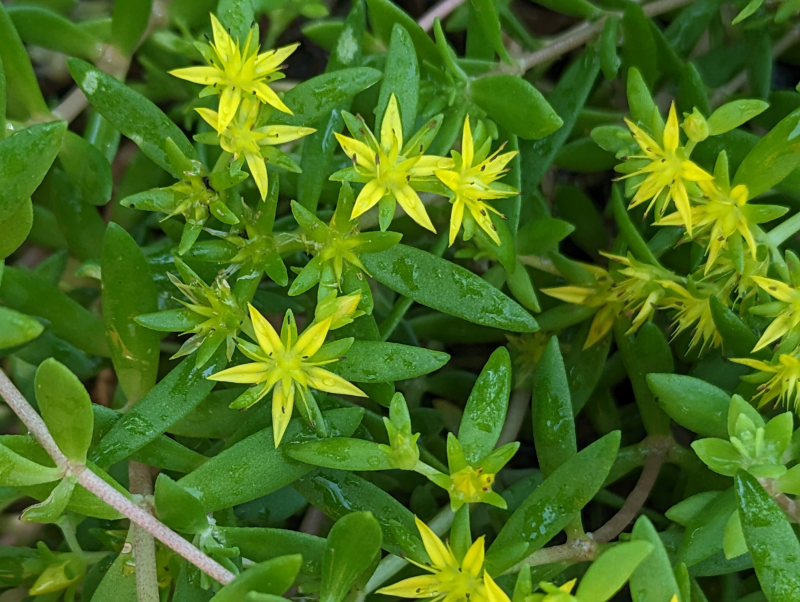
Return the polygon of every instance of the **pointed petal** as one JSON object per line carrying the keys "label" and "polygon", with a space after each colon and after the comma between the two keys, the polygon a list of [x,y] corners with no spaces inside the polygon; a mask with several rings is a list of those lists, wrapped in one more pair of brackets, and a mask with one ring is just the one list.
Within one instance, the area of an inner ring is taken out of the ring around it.
{"label": "pointed petal", "polygon": [[474,142],[469,121],[469,116],[467,115],[465,119],[462,136],[462,147],[461,151],[462,155],[462,165],[461,167],[462,171],[471,167],[474,156]]}
{"label": "pointed petal", "polygon": [[367,397],[361,390],[341,377],[325,369],[315,366],[304,369],[304,372],[308,379],[308,386],[315,389],[331,393],[363,397]]}
{"label": "pointed petal", "polygon": [[266,354],[270,355],[276,351],[283,351],[284,347],[279,336],[271,324],[258,311],[255,307],[249,304],[249,310],[252,324],[259,344]]}
{"label": "pointed petal", "polygon": [[219,116],[217,112],[210,109],[201,107],[194,110],[212,127],[216,130],[219,120]]}
{"label": "pointed petal", "polygon": [[484,584],[486,589],[488,602],[511,602],[505,593],[494,581],[488,573],[484,573]]}
{"label": "pointed petal", "polygon": [[256,75],[263,77],[280,68],[284,61],[300,46],[299,42],[291,45],[286,46],[267,52],[259,54],[255,62],[255,69]]}
{"label": "pointed petal", "polygon": [[680,132],[675,105],[674,101],[670,108],[670,109],[663,135],[663,146],[666,153],[673,154],[678,148],[680,140]]}
{"label": "pointed petal", "polygon": [[467,552],[462,563],[462,569],[476,577],[479,576],[483,567],[485,551],[484,537],[480,536],[471,546]]}
{"label": "pointed petal", "polygon": [[275,447],[278,447],[291,418],[294,398],[294,383],[290,384],[288,388],[288,395],[282,384],[277,385],[273,394],[272,416],[273,418],[273,434]]}
{"label": "pointed petal", "polygon": [[386,194],[386,187],[375,178],[365,184],[358,196],[351,215],[351,220],[358,217],[377,204]]}
{"label": "pointed petal", "polygon": [[681,161],[681,177],[686,180],[698,182],[710,181],[713,180],[713,176],[698,166],[693,161]]}
{"label": "pointed petal", "polygon": [[500,239],[495,227],[487,210],[488,206],[484,203],[479,201],[468,203],[468,207],[473,218],[478,224],[495,243],[495,244],[500,245]]}
{"label": "pointed petal", "polygon": [[302,332],[292,350],[302,356],[310,357],[317,353],[324,343],[332,321],[332,316],[318,323],[314,323]]}
{"label": "pointed petal", "polygon": [[261,363],[248,363],[226,369],[208,377],[209,380],[243,384],[257,384],[265,381],[270,370],[268,365]]}
{"label": "pointed petal", "polygon": [[460,175],[458,172],[451,170],[436,170],[435,173],[436,177],[451,190],[457,192],[459,188],[461,180]]}
{"label": "pointed petal", "polygon": [[403,598],[420,598],[429,597],[431,593],[436,591],[440,583],[434,575],[422,575],[403,580],[392,585],[380,589],[375,593],[391,596],[395,596]]}
{"label": "pointed petal", "polygon": [[436,231],[417,193],[409,185],[393,190],[395,198],[409,216],[416,222],[423,227],[435,233]]}
{"label": "pointed petal", "polygon": [[293,113],[267,84],[262,84],[255,85],[254,92],[261,102],[268,104],[280,111],[293,116]]}
{"label": "pointed petal", "polygon": [[375,152],[362,142],[358,140],[336,133],[335,136],[346,156],[358,166],[365,168],[369,173],[376,173],[375,156]]}
{"label": "pointed petal", "polygon": [[293,141],[316,132],[315,128],[274,125],[263,128],[259,128],[256,132],[264,135],[259,144],[278,145]]}
{"label": "pointed petal", "polygon": [[264,159],[258,154],[246,153],[245,156],[247,163],[261,196],[263,202],[266,198],[268,190],[268,175]]}
{"label": "pointed petal", "polygon": [[451,213],[449,233],[449,246],[452,246],[456,239],[462,225],[464,212],[464,204],[463,200],[457,198],[454,202],[452,208]]}
{"label": "pointed petal", "polygon": [[240,88],[236,87],[226,87],[220,96],[218,122],[216,126],[218,132],[224,131],[233,119],[238,109],[242,99],[242,93]]}
{"label": "pointed petal", "polygon": [[630,120],[625,119],[625,121],[632,133],[637,143],[646,156],[651,159],[659,158],[664,154],[659,144],[654,141],[644,130]]}
{"label": "pointed petal", "polygon": [[217,68],[209,66],[197,66],[171,70],[169,73],[174,76],[194,83],[205,85],[213,85],[223,81],[222,75]]}
{"label": "pointed petal", "polygon": [[403,139],[402,126],[398,104],[395,94],[392,94],[383,117],[381,128],[381,145],[387,155],[396,141],[397,148],[402,148],[403,144]]}
{"label": "pointed petal", "polygon": [[772,279],[753,275],[752,279],[766,292],[771,296],[781,301],[789,303],[796,303],[800,302],[800,291],[797,290],[782,282]]}
{"label": "pointed petal", "polygon": [[453,554],[445,545],[437,535],[423,522],[415,516],[415,522],[418,529],[426,551],[434,567],[439,568],[445,568],[447,567],[455,569],[460,568]]}

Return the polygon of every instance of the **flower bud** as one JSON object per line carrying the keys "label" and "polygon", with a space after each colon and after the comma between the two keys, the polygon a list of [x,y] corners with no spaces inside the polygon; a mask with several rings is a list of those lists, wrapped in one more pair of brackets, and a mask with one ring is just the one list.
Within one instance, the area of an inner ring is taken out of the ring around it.
{"label": "flower bud", "polygon": [[695,106],[691,114],[684,113],[684,120],[682,124],[682,128],[690,140],[694,142],[701,142],[709,136],[709,128],[706,120]]}

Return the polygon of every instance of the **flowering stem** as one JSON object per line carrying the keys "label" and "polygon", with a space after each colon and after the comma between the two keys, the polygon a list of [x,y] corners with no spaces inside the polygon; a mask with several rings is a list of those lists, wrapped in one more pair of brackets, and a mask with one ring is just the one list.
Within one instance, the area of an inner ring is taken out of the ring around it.
{"label": "flowering stem", "polygon": [[[362,602],[367,596],[375,591],[389,579],[395,575],[408,564],[407,560],[395,555],[389,555],[381,560],[372,576],[369,580],[365,588],[360,594],[356,602]],[[428,524],[435,534],[441,537],[451,526],[454,518],[455,517],[448,503]]]}
{"label": "flowering stem", "polygon": [[0,369],[0,395],[39,442],[58,467],[75,476],[79,484],[159,540],[164,544],[223,585],[232,581],[235,576],[229,571],[169,528],[100,478],[86,466],[71,464],[58,447],[43,420],[10,380],[4,372]]}
{"label": "flowering stem", "polygon": [[497,443],[497,448],[517,440],[519,432],[522,426],[522,421],[529,406],[531,398],[531,390],[527,388],[520,388],[513,391],[509,405],[505,421]]}
{"label": "flowering stem", "polygon": [[525,566],[538,566],[563,561],[568,561],[571,563],[593,560],[597,554],[597,549],[594,542],[587,538],[581,538],[559,545],[549,547],[538,550],[503,573],[508,574],[518,572]]}

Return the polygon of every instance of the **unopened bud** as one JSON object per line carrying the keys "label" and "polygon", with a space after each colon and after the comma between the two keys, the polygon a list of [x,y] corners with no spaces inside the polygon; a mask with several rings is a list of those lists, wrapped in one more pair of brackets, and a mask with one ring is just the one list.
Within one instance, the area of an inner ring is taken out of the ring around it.
{"label": "unopened bud", "polygon": [[709,128],[705,118],[695,106],[691,114],[684,114],[684,120],[682,124],[682,128],[690,140],[694,142],[703,142],[709,135]]}

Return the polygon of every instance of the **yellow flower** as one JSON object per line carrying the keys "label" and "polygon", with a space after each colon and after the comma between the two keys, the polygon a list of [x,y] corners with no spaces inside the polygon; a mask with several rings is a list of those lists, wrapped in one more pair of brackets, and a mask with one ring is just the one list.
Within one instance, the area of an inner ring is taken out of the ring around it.
{"label": "yellow flower", "polygon": [[753,351],[756,352],[766,347],[776,340],[787,335],[797,336],[800,332],[798,328],[800,324],[800,290],[779,281],[763,277],[753,276],[752,280],[772,297],[777,298],[778,302],[765,304],[750,309],[751,313],[775,318],[761,337]]}
{"label": "yellow flower", "polygon": [[[673,338],[677,337],[681,333],[696,324],[692,331],[693,335],[689,346],[690,350],[702,341],[701,354],[709,345],[714,349],[722,345],[722,338],[715,325],[711,311],[710,302],[711,295],[704,297],[696,297],[688,290],[678,283],[670,281],[661,281],[662,286],[667,289],[667,293],[660,303],[662,308],[676,310],[676,315],[673,323],[676,327]],[[728,294],[717,294],[723,300],[728,298]]]}
{"label": "yellow flower", "polygon": [[[751,224],[760,224],[782,216],[788,209],[784,207],[765,205],[748,205],[748,188],[741,184],[726,192],[713,181],[699,181],[698,185],[706,196],[706,200],[697,199],[700,204],[692,207],[691,213],[694,226],[708,236],[709,240],[707,247],[708,258],[705,267],[706,275],[716,262],[722,250],[730,248],[730,240],[733,235],[740,236],[747,243],[752,259],[756,259],[757,247]],[[656,225],[671,226],[686,225],[681,213],[674,213],[659,220]]]}
{"label": "yellow flower", "polygon": [[644,155],[630,158],[649,160],[649,164],[633,173],[624,176],[620,179],[646,174],[644,181],[639,185],[635,195],[630,204],[630,209],[650,200],[648,211],[665,188],[667,192],[663,210],[673,201],[690,236],[693,224],[690,204],[685,182],[690,181],[699,182],[712,180],[713,176],[706,172],[688,159],[688,154],[684,148],[680,146],[680,132],[674,102],[670,110],[661,145],[654,140],[643,130],[629,120],[625,120]]}
{"label": "yellow flower", "polygon": [[465,207],[469,210],[470,214],[475,221],[490,237],[499,246],[500,241],[496,228],[488,214],[487,210],[503,217],[501,213],[484,201],[518,195],[518,191],[494,182],[506,173],[505,167],[517,153],[517,150],[500,155],[501,148],[487,157],[490,148],[491,140],[487,139],[483,146],[476,152],[469,122],[469,116],[466,116],[463,130],[461,155],[455,151],[451,151],[454,161],[453,167],[449,169],[440,169],[434,172],[438,179],[451,190],[454,196],[451,200],[452,208],[449,235],[449,245],[453,244],[463,222]]}
{"label": "yellow flower", "polygon": [[611,329],[617,316],[622,310],[622,304],[616,300],[616,295],[611,293],[614,282],[607,271],[600,267],[587,264],[580,265],[594,276],[595,282],[593,286],[585,285],[571,285],[542,289],[543,293],[568,303],[599,309],[594,315],[583,349],[588,349],[603,339]]}
{"label": "yellow flower", "polygon": [[[219,143],[225,151],[232,153],[235,159],[244,156],[261,195],[262,201],[266,198],[268,187],[268,176],[264,158],[262,154],[263,147],[280,145],[300,138],[315,132],[314,128],[279,125],[269,125],[255,128],[261,106],[249,99],[243,99],[238,113],[235,119],[226,125],[219,135]],[[205,108],[195,109],[204,120],[214,127],[218,120],[218,112]]]}
{"label": "yellow flower", "polygon": [[285,76],[278,71],[286,59],[295,51],[299,44],[295,44],[259,54],[257,46],[253,46],[252,28],[242,48],[234,42],[215,16],[211,14],[214,42],[196,45],[210,66],[182,68],[170,71],[172,75],[192,82],[209,86],[201,92],[201,97],[213,94],[220,94],[219,111],[216,122],[211,125],[221,133],[233,119],[245,94],[254,95],[261,103],[268,104],[285,113],[292,114],[291,111],[268,85],[270,81],[281,79]]}
{"label": "yellow flower", "polygon": [[735,362],[759,370],[759,373],[742,378],[750,382],[762,382],[754,399],[760,397],[759,408],[772,401],[782,402],[788,406],[792,405],[796,411],[800,410],[800,365],[800,360],[795,353],[779,355],[777,364],[773,365],[762,361],[751,359],[731,359]]}
{"label": "yellow flower", "polygon": [[675,277],[672,273],[662,268],[638,261],[629,256],[625,257],[608,254],[601,251],[603,255],[626,266],[617,272],[626,278],[615,285],[609,296],[613,300],[622,303],[627,317],[632,319],[632,326],[625,334],[632,334],[650,317],[658,306],[665,294],[664,281],[674,281]]}
{"label": "yellow flower", "polygon": [[[382,121],[379,142],[369,129],[361,123],[359,128],[348,126],[352,134],[356,135],[355,128],[359,132],[361,140],[334,133],[344,153],[353,161],[353,167],[334,174],[332,180],[344,179],[365,183],[355,202],[350,219],[355,219],[386,198],[396,201],[415,222],[431,231],[436,232],[415,188],[422,182],[431,180],[435,169],[449,161],[441,157],[422,155],[426,144],[421,148],[407,143],[404,148],[401,118],[396,97],[392,94]],[[418,133],[410,142],[418,138]]]}
{"label": "yellow flower", "polygon": [[255,385],[234,401],[230,407],[236,409],[245,409],[256,403],[274,388],[272,405],[273,427],[275,446],[279,445],[291,417],[295,396],[298,392],[302,402],[308,407],[308,388],[344,395],[365,396],[362,391],[339,376],[321,367],[338,360],[352,342],[352,338],[325,344],[325,338],[330,328],[333,315],[318,323],[312,323],[299,337],[292,312],[287,310],[280,337],[273,327],[251,304],[249,310],[258,345],[239,340],[236,345],[242,353],[254,362],[226,369],[209,377],[210,380]]}
{"label": "yellow flower", "polygon": [[443,600],[447,602],[456,602],[468,600],[472,602],[510,602],[509,598],[484,569],[484,536],[477,539],[471,546],[460,563],[452,551],[426,524],[415,517],[416,524],[431,562],[431,566],[414,563],[432,574],[413,577],[376,591],[380,594],[405,598],[426,598],[436,602]]}

